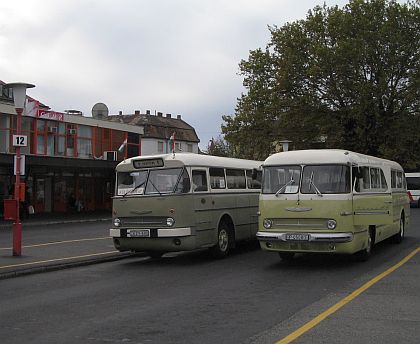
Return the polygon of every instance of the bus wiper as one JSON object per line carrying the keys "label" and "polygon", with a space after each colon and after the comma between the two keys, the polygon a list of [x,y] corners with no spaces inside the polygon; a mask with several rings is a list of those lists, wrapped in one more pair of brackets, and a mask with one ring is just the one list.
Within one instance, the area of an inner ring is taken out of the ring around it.
{"label": "bus wiper", "polygon": [[154,184],[150,178],[148,181],[148,183],[149,181],[154,188],[159,194],[159,195],[163,195],[162,194],[159,190]]}
{"label": "bus wiper", "polygon": [[313,181],[314,177],[314,172],[312,172],[311,175],[309,183],[309,188],[313,187],[313,188],[318,196],[321,197],[323,196],[319,189],[317,187],[314,183]]}
{"label": "bus wiper", "polygon": [[294,178],[293,180],[293,176],[291,176],[291,179],[278,190],[275,194],[276,197],[285,190],[287,186],[292,185],[295,183]]}
{"label": "bus wiper", "polygon": [[123,196],[124,197],[128,194],[133,192],[138,189],[146,183],[144,182],[141,183],[135,187],[131,190],[127,191]]}

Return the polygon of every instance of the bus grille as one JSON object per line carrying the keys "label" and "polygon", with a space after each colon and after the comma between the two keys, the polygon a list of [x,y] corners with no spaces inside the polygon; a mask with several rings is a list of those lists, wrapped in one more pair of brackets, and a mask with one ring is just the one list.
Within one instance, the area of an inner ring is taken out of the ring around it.
{"label": "bus grille", "polygon": [[277,228],[302,230],[306,230],[310,229],[315,230],[323,230],[328,229],[327,224],[328,219],[316,218],[274,218],[273,221],[273,227]]}
{"label": "bus grille", "polygon": [[147,216],[143,217],[121,217],[119,218],[121,222],[121,227],[154,227],[163,226],[167,227],[166,221],[167,217]]}

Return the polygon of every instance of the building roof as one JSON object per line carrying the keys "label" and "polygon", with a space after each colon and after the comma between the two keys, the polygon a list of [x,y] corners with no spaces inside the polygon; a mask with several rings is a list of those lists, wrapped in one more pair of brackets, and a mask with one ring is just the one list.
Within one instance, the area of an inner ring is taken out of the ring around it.
{"label": "building roof", "polygon": [[173,132],[175,132],[175,139],[181,141],[193,142],[198,143],[200,141],[194,128],[181,119],[179,115],[175,119],[170,115],[162,116],[164,115],[134,114],[127,115],[110,115],[105,119],[109,121],[123,123],[136,126],[144,126],[144,138],[169,139]]}

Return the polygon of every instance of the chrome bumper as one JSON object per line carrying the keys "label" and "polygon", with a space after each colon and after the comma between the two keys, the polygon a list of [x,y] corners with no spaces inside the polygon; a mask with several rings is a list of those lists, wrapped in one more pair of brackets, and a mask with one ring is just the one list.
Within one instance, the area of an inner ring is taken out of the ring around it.
{"label": "chrome bumper", "polygon": [[[156,231],[157,235],[153,237],[157,237],[160,238],[163,237],[169,238],[172,237],[178,237],[191,236],[192,232],[190,227],[186,227],[184,228],[169,228],[157,229]],[[127,237],[127,235],[123,235],[121,229],[117,228],[113,228],[109,230],[109,235],[116,238]],[[145,237],[145,238],[149,238],[150,236],[149,237]]]}
{"label": "chrome bumper", "polygon": [[[309,242],[319,242],[340,243],[349,242],[353,240],[353,233],[315,233],[299,232],[298,234],[305,234],[309,235]],[[286,240],[286,234],[290,234],[290,232],[286,233],[282,232],[263,232],[259,231],[256,235],[257,239],[263,241],[273,241],[296,242],[300,242],[293,240]]]}

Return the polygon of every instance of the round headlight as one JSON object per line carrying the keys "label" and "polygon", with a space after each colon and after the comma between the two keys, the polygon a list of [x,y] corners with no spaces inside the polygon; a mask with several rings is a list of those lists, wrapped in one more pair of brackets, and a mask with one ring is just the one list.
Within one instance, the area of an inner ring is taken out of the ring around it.
{"label": "round headlight", "polygon": [[336,228],[337,222],[335,220],[331,219],[327,221],[327,225],[328,229],[332,229],[331,230]]}
{"label": "round headlight", "polygon": [[268,229],[271,228],[273,223],[272,220],[268,219],[264,219],[263,224],[264,228]]}
{"label": "round headlight", "polygon": [[175,221],[173,218],[169,217],[166,219],[166,222],[167,226],[172,227],[174,225]]}
{"label": "round headlight", "polygon": [[113,222],[115,227],[119,227],[121,224],[121,222],[119,218],[115,218]]}

